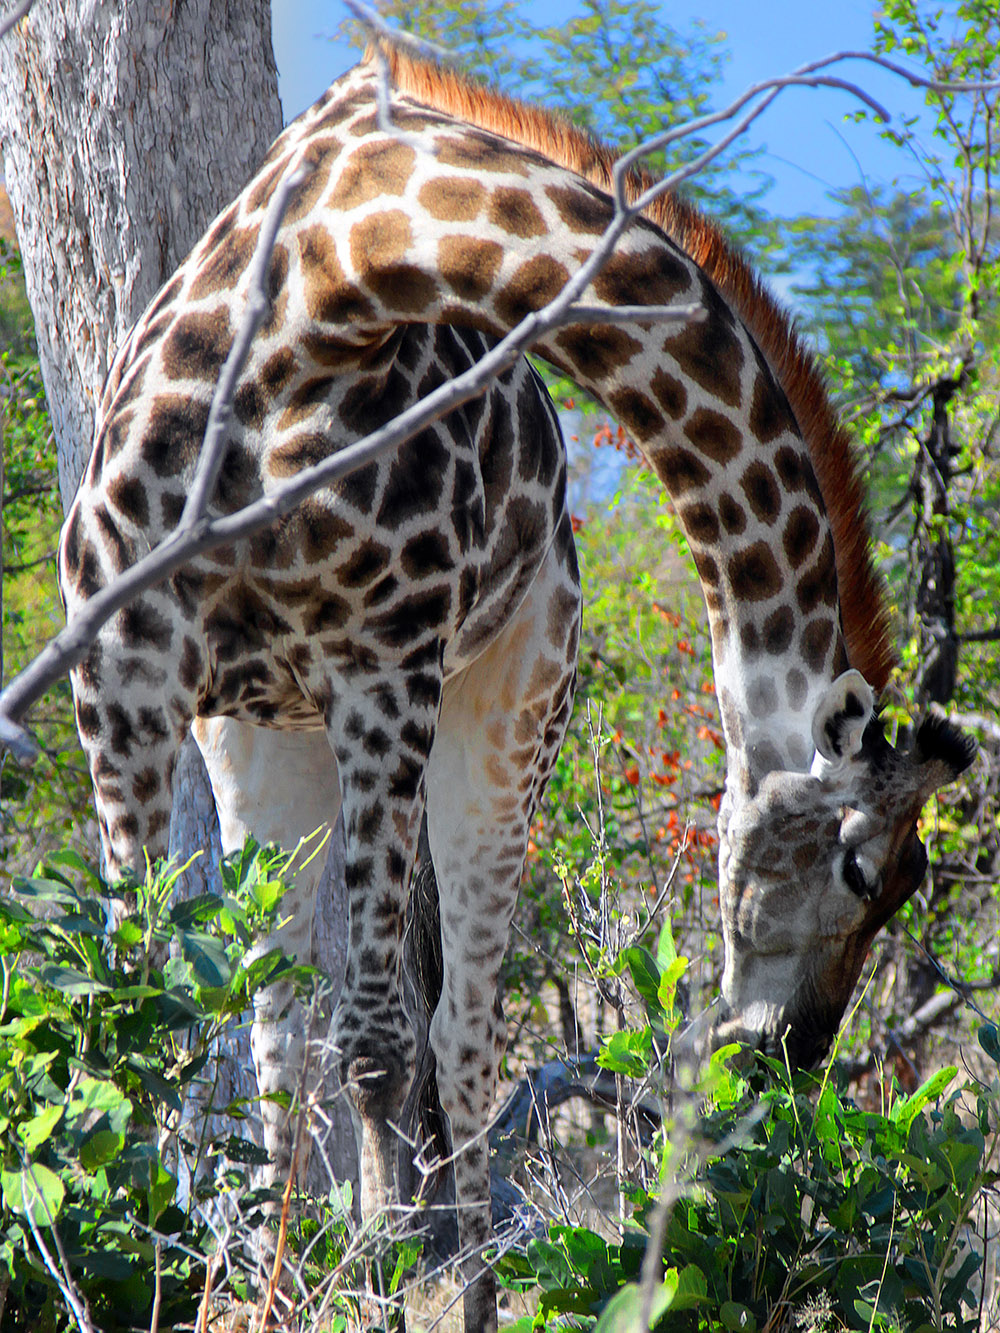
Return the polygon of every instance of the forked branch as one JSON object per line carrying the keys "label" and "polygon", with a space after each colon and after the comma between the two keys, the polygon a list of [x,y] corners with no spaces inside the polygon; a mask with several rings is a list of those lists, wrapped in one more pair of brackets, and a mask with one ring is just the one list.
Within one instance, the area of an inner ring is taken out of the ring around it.
{"label": "forked branch", "polygon": [[[162,582],[194,557],[218,546],[248,538],[293,510],[311,494],[398,447],[444,415],[478,395],[538,340],[560,327],[581,323],[664,322],[691,321],[701,317],[699,305],[610,309],[579,304],[580,298],[611,256],[618,241],[637,214],[713,160],[764,111],[783,89],[793,86],[834,86],[849,92],[887,119],[888,115],[859,85],[819,71],[842,59],[864,59],[893,71],[917,86],[954,91],[981,91],[1000,87],[1000,82],[938,85],[872,53],[845,51],[799,68],[791,74],[755,85],[723,111],[703,116],[647,140],[618,161],[614,174],[615,214],[591,255],[549,305],[527,316],[473,368],[439,388],[379,430],[302,472],[264,497],[234,514],[210,519],[206,514],[224,460],[234,392],[253,337],[267,309],[266,279],[277,231],[292,192],[303,180],[304,165],[296,162],[276,193],[264,222],[252,270],[246,311],[216,388],[194,482],[179,526],[145,557],[95,596],[0,695],[0,749],[8,748],[21,763],[31,763],[38,753],[37,744],[21,722],[30,706],[54,683],[83,658],[104,623],[143,591]],[[747,107],[734,126],[698,157],[628,202],[626,195],[627,172],[643,156],[736,116]],[[365,22],[374,22],[363,6],[354,4],[355,11]],[[18,12],[4,21],[0,34],[20,16]]]}

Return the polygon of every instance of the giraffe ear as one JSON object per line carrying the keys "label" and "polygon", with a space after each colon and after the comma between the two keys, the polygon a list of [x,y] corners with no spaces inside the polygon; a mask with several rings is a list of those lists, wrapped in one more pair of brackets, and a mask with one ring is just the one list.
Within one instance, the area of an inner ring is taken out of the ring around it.
{"label": "giraffe ear", "polygon": [[851,669],[841,675],[830,685],[820,701],[812,720],[812,736],[818,759],[830,764],[837,764],[858,754],[861,747],[863,733],[873,712],[874,698],[872,690],[859,671]]}

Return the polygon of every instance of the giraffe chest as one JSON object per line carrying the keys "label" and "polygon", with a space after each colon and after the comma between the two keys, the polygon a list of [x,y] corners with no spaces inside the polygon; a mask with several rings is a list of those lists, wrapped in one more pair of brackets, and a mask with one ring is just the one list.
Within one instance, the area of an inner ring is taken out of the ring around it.
{"label": "giraffe chest", "polygon": [[[225,714],[284,728],[316,726],[336,680],[369,673],[420,652],[436,651],[449,674],[476,658],[504,628],[536,575],[565,507],[565,457],[555,413],[535,373],[521,361],[480,399],[457,410],[384,459],[347,476],[253,538],[206,554],[144,600],[149,614],[132,618],[132,679],[149,676],[164,651],[178,656],[202,714]],[[216,510],[230,513],[376,428],[477,359],[488,346],[480,334],[410,326],[395,331],[361,373],[327,373],[314,362],[297,370],[263,408],[267,361],[250,363],[235,402],[236,422],[216,498]],[[130,398],[128,369],[109,408],[90,467],[67,524],[63,577],[70,600],[139,558],[177,523],[189,485],[206,407],[204,396],[149,392],[149,374],[140,401]]]}

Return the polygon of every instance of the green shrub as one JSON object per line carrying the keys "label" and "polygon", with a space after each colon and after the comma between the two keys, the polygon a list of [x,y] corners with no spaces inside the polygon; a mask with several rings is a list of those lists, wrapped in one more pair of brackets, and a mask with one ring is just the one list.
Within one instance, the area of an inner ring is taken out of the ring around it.
{"label": "green shrub", "polygon": [[[1000,1084],[964,1086],[941,1100],[957,1071],[944,1068],[910,1097],[892,1092],[881,1112],[859,1110],[839,1085],[835,1062],[818,1074],[792,1074],[778,1061],[754,1057],[743,1073],[728,1065],[738,1047],[718,1051],[695,1095],[705,1099],[699,1112],[663,1125],[647,1154],[647,1184],[630,1188],[632,1218],[617,1242],[582,1227],[556,1226],[501,1263],[502,1277],[512,1287],[540,1287],[538,1314],[513,1326],[518,1330],[562,1327],[621,1332],[642,1328],[640,1272],[651,1245],[660,1257],[646,1277],[651,1327],[698,1331],[806,1329],[816,1332],[889,1330],[912,1333],[980,1328],[972,1282],[984,1261],[968,1243],[969,1223],[987,1188],[996,1183]],[[606,1039],[598,1062],[622,1076],[654,1080],[656,1059],[677,1020],[672,1005],[680,964],[662,938],[657,957],[635,945],[623,952],[616,967],[629,973],[646,1006],[648,1021],[643,1027],[616,1032]],[[979,1042],[994,1060],[1000,1053],[996,1027],[985,1024]]]}
{"label": "green shrub", "polygon": [[[5,1265],[9,1278],[3,1329],[55,1330],[73,1326],[65,1292],[75,1290],[101,1331],[150,1327],[150,1312],[158,1291],[160,1327],[194,1321],[213,1244],[198,1205],[235,1191],[242,1221],[252,1226],[264,1196],[250,1189],[249,1169],[263,1157],[253,1142],[234,1136],[219,1144],[186,1142],[180,1112],[207,1063],[211,1044],[245,1013],[257,990],[280,977],[305,984],[310,973],[272,950],[246,964],[247,950],[255,934],[273,923],[282,891],[281,874],[288,857],[250,845],[222,866],[223,892],[169,903],[179,870],[167,867],[137,886],[120,925],[111,925],[100,897],[118,897],[71,851],[54,858],[31,879],[14,881],[16,897],[0,900],[0,955],[4,975],[0,1009],[0,1277]],[[196,1183],[179,1189],[178,1156],[197,1174]],[[215,1170],[201,1172],[198,1167],[215,1153]]]}

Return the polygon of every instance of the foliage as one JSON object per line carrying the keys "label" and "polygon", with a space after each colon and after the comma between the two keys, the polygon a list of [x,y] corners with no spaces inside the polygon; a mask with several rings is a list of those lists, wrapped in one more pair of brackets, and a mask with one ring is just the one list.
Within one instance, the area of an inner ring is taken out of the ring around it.
{"label": "foliage", "polygon": [[[304,985],[310,974],[272,949],[247,958],[253,936],[274,925],[288,856],[249,845],[222,865],[222,892],[170,903],[179,869],[166,867],[136,886],[133,896],[108,887],[71,851],[56,855],[31,878],[15,880],[16,896],[0,899],[0,953],[3,971],[0,1038],[0,1266],[10,1273],[4,1329],[57,1330],[72,1325],[63,1297],[70,1278],[102,1332],[148,1326],[158,1286],[162,1327],[191,1322],[198,1308],[212,1236],[200,1210],[210,1200],[237,1197],[247,1224],[265,1196],[250,1189],[250,1168],[264,1157],[251,1140],[234,1135],[217,1144],[205,1139],[205,1125],[181,1119],[186,1099],[211,1103],[209,1052],[218,1038],[243,1015],[256,993],[278,977]],[[107,918],[101,897],[111,897],[118,924]],[[242,1118],[242,1107],[226,1107],[221,1112]]]}
{"label": "foliage", "polygon": [[[501,1277],[511,1287],[539,1286],[538,1312],[513,1328],[639,1330],[645,1287],[650,1311],[648,1328],[713,1332],[788,1328],[929,1333],[946,1328],[971,1331],[980,1327],[974,1283],[984,1259],[970,1240],[970,1223],[986,1189],[1000,1180],[995,1161],[1000,1137],[1000,1081],[960,1089],[939,1100],[954,1080],[955,1068],[942,1069],[908,1097],[892,1086],[879,1110],[860,1110],[848,1097],[836,1063],[815,1075],[792,1075],[782,1061],[742,1056],[742,1071],[730,1062],[739,1048],[729,1047],[716,1053],[695,1095],[708,1097],[704,1113],[664,1119],[641,1164],[643,1176],[626,1187],[634,1214],[615,1241],[587,1227],[559,1225],[500,1262]],[[686,960],[677,958],[666,928],[655,955],[635,944],[618,956],[614,968],[629,975],[645,1006],[645,1023],[607,1037],[598,1063],[646,1085],[659,1081],[658,1067],[677,1024],[675,991]],[[980,1030],[980,1043],[994,1062],[1000,1054],[996,1027],[988,1023]]]}
{"label": "foliage", "polygon": [[[955,1092],[937,1106],[933,1102],[955,1072],[947,1068],[908,1098],[895,1093],[883,1112],[860,1111],[831,1080],[802,1075],[792,1078],[779,1062],[748,1077],[722,1079],[702,1127],[705,1137],[690,1188],[668,1209],[650,1327],[709,1331],[784,1327],[812,1312],[814,1329],[890,1329],[916,1333],[980,1328],[973,1280],[983,1259],[967,1242],[966,1228],[984,1186],[996,1183],[997,1089]],[[640,1269],[657,1205],[656,1194],[637,1187],[633,1223],[616,1243],[584,1228],[556,1226],[503,1267],[506,1280],[540,1285],[539,1317],[519,1327],[637,1329]]]}
{"label": "foliage", "polygon": [[[61,519],[56,474],[55,448],[47,412],[18,252],[0,241],[0,431],[3,443],[2,603],[3,675],[6,680],[25,667],[62,625],[63,618],[55,576],[54,555]],[[6,761],[3,771],[3,802],[0,814],[0,863],[10,874],[28,869],[36,857],[74,837],[81,848],[85,845],[84,814],[90,807],[89,783],[76,732],[68,679],[54,686],[33,710],[32,725],[46,750],[46,761],[29,774]]]}
{"label": "foliage", "polygon": [[[613,884],[624,912],[647,913],[666,891],[685,907],[685,945],[701,953],[717,926],[715,813],[722,791],[724,752],[713,683],[706,617],[687,547],[662,489],[651,474],[631,469],[620,476],[621,487],[611,507],[595,503],[574,521],[584,599],[584,631],[579,658],[577,702],[556,767],[531,831],[517,920],[520,939],[506,960],[503,985],[508,1010],[541,1033],[532,1053],[544,1059],[547,1022],[542,992],[545,981],[564,988],[567,965],[566,941],[574,932],[571,911],[582,925],[590,919],[606,882]],[[596,1040],[584,1016],[564,1024],[564,1038],[571,1048]],[[600,868],[577,884],[567,868],[586,863],[594,836],[600,837]],[[610,431],[598,431],[598,443],[610,449]]]}

